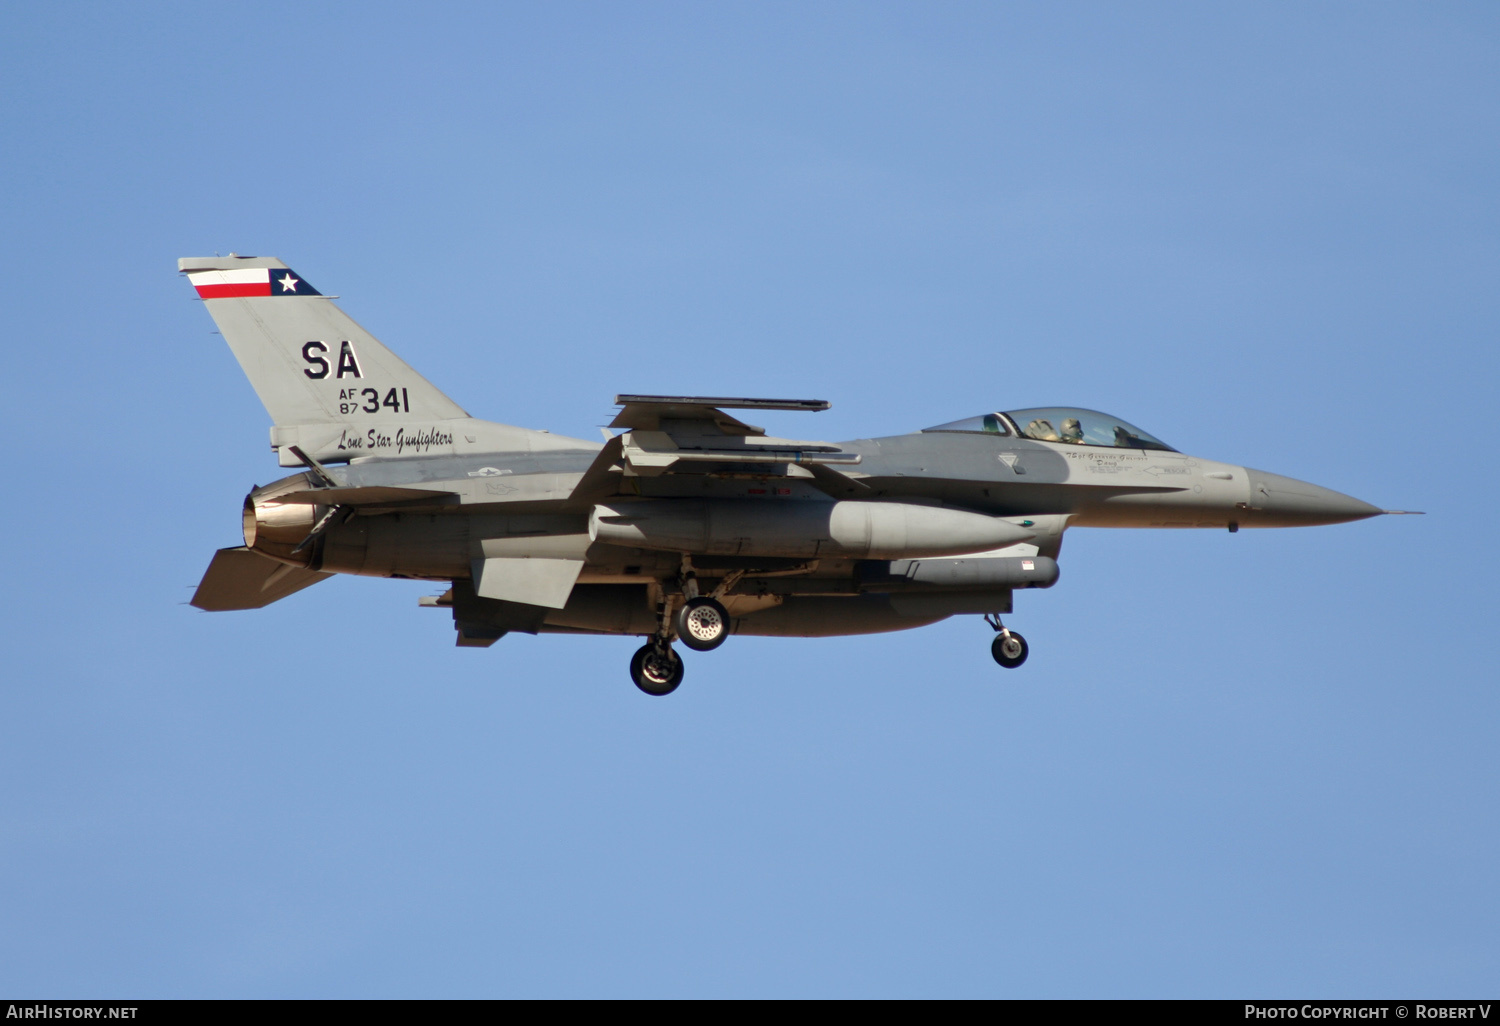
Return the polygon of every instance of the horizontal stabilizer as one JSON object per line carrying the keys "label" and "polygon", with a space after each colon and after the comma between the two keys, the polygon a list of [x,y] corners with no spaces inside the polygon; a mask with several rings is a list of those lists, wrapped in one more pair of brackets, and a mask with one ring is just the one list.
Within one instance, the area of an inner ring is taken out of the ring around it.
{"label": "horizontal stabilizer", "polygon": [[191,605],[209,611],[223,611],[261,608],[319,582],[333,574],[308,570],[277,562],[245,547],[237,547],[218,550],[191,600]]}

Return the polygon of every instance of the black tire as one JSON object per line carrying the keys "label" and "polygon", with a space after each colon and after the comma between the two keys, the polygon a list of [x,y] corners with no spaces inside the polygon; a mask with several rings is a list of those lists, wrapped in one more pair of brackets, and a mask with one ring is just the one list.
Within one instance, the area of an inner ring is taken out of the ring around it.
{"label": "black tire", "polygon": [[718,647],[728,638],[730,627],[729,613],[721,603],[710,597],[699,597],[687,601],[677,614],[675,625],[679,638],[685,646],[697,651],[708,651]]}
{"label": "black tire", "polygon": [[681,657],[669,647],[660,648],[653,643],[648,643],[636,652],[631,661],[630,668],[631,677],[636,686],[646,694],[658,697],[670,694],[680,685],[686,671]]}
{"label": "black tire", "polygon": [[993,658],[1000,666],[1011,669],[1021,666],[1026,660],[1029,653],[1029,648],[1023,636],[1016,632],[1010,631],[1006,633],[997,633],[992,643],[991,650]]}

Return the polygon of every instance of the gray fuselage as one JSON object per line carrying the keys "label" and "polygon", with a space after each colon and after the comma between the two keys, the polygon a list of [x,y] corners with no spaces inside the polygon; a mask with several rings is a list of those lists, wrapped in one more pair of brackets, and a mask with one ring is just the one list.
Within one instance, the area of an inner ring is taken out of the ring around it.
{"label": "gray fuselage", "polygon": [[[407,498],[352,507],[306,546],[308,531],[334,507],[278,503],[276,498],[317,486],[312,474],[296,474],[253,492],[246,499],[246,543],[257,552],[291,565],[327,572],[451,581],[455,618],[504,630],[651,634],[662,602],[680,587],[685,566],[708,587],[738,573],[726,600],[737,633],[785,635],[848,634],[903,629],[962,613],[1008,613],[1013,589],[1051,586],[1064,527],[1280,527],[1338,523],[1376,515],[1380,509],[1345,495],[1291,479],[1170,451],[1063,443],[961,431],[933,431],[840,443],[840,450],[860,455],[857,471],[818,479],[799,466],[738,468],[704,465],[704,473],[649,476],[615,472],[601,520],[598,502],[578,503],[575,492],[601,449],[588,441],[543,452],[359,460],[329,472],[346,489],[427,489],[443,499]],[[553,609],[475,598],[470,581],[476,562],[492,557],[582,560],[584,566],[564,607]],[[918,536],[949,531],[960,513],[990,519],[1009,532],[979,559],[954,550],[934,559]],[[903,511],[897,542],[862,549],[838,533],[837,514],[884,504],[875,514]],[[635,543],[622,544],[604,521],[629,523]],[[673,520],[655,534],[664,509]]]}

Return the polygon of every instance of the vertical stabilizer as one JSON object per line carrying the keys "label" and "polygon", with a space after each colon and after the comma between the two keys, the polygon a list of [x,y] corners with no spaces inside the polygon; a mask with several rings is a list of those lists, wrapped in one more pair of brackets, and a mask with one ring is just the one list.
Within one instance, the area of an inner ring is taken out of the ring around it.
{"label": "vertical stabilizer", "polygon": [[280,453],[283,466],[301,462],[287,450],[294,444],[321,461],[338,461],[364,456],[403,456],[476,451],[522,451],[557,448],[562,441],[548,434],[475,420],[278,258],[231,256],[184,258],[178,262],[217,325],[273,421],[272,444]]}
{"label": "vertical stabilizer", "polygon": [[466,418],[465,411],[383,345],[277,258],[233,257],[180,259],[178,268],[186,273],[276,425],[292,425],[345,422],[355,413],[375,424],[413,418],[424,420]]}

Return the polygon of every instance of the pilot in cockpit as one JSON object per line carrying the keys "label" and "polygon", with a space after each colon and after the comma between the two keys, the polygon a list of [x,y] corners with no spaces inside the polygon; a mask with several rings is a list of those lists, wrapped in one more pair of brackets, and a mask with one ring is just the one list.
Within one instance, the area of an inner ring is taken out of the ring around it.
{"label": "pilot in cockpit", "polygon": [[1075,418],[1065,418],[1061,424],[1061,442],[1081,445],[1085,443],[1083,432],[1079,419]]}
{"label": "pilot in cockpit", "polygon": [[1037,418],[1031,421],[1026,428],[1025,435],[1029,438],[1042,441],[1050,441],[1054,442],[1062,440],[1049,420]]}

